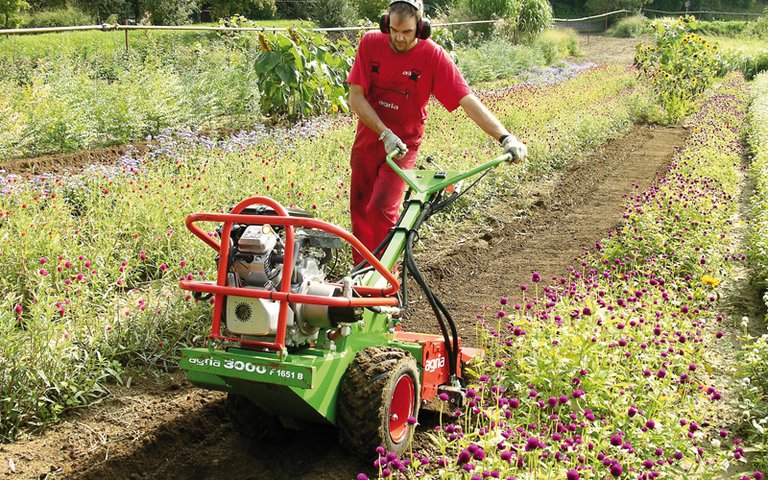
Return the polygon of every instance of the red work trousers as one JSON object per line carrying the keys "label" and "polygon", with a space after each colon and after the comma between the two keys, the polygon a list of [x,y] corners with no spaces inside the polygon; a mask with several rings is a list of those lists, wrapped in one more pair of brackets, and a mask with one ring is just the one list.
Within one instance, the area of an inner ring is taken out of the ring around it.
{"label": "red work trousers", "polygon": [[[351,158],[351,170],[350,203],[352,232],[371,252],[377,247],[397,221],[405,187],[405,183],[386,162],[386,153],[381,142],[377,138],[375,144],[368,143],[368,148],[353,148]],[[417,148],[409,150],[403,158],[395,161],[403,169],[413,169],[417,153]],[[363,260],[362,256],[353,249],[353,258],[355,265]]]}

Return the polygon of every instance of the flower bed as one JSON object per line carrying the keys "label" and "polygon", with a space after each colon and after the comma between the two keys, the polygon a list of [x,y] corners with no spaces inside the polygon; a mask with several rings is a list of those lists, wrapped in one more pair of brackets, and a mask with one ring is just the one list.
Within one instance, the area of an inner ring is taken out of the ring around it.
{"label": "flower bed", "polygon": [[[176,287],[180,278],[211,278],[215,265],[213,252],[184,228],[185,215],[198,211],[227,211],[244,197],[269,195],[285,205],[320,212],[320,218],[343,226],[348,225],[348,148],[354,136],[355,123],[351,117],[334,117],[299,125],[289,130],[253,131],[217,143],[193,133],[157,137],[145,156],[128,155],[113,164],[93,166],[70,176],[2,177],[0,201],[0,278],[5,294],[0,303],[0,438],[12,438],[22,425],[41,425],[55,420],[66,409],[87,403],[106,392],[105,381],[121,377],[124,365],[176,366],[178,348],[201,343],[209,329],[209,304],[193,302]],[[521,86],[485,93],[485,100],[520,137],[531,145],[531,159],[524,168],[500,168],[493,182],[486,182],[474,192],[473,202],[501,201],[498,195],[514,191],[526,176],[541,177],[630,126],[638,94],[631,72],[616,68],[591,70],[570,81],[545,87]],[[462,115],[450,115],[435,104],[422,154],[432,155],[448,168],[462,169],[500,154],[499,146]]]}
{"label": "flower bed", "polygon": [[[745,258],[725,250],[738,195],[742,186],[740,140],[746,125],[747,87],[741,75],[729,75],[692,121],[690,137],[665,175],[652,187],[629,198],[622,226],[593,248],[563,276],[547,281],[534,272],[530,284],[501,299],[499,311],[481,315],[486,341],[487,360],[476,366],[476,380],[466,395],[466,408],[454,419],[445,418],[430,435],[434,445],[400,459],[382,452],[376,464],[380,477],[561,479],[606,478],[712,478],[745,454],[745,445],[724,425],[717,425],[714,413],[725,399],[711,379],[713,353],[724,333],[723,316],[717,313],[718,283],[728,274],[729,262]],[[761,471],[743,478],[763,479]]]}

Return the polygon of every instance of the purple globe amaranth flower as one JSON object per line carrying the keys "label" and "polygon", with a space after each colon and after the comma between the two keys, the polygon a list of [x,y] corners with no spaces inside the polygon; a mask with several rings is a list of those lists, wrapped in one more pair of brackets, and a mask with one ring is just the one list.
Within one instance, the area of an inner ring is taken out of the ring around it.
{"label": "purple globe amaranth flower", "polygon": [[580,477],[578,472],[574,470],[568,470],[566,473],[566,480],[580,480]]}
{"label": "purple globe amaranth flower", "polygon": [[611,464],[610,469],[609,469],[612,476],[616,477],[620,477],[623,473],[623,468],[621,464],[617,462],[615,462]]}
{"label": "purple globe amaranth flower", "polygon": [[541,277],[539,273],[537,272],[533,272],[531,280],[533,283],[537,283],[541,282]]}
{"label": "purple globe amaranth flower", "polygon": [[472,456],[472,454],[467,450],[462,450],[459,454],[457,458],[457,464],[459,465],[463,465],[467,463],[471,460]]}
{"label": "purple globe amaranth flower", "polygon": [[615,434],[611,436],[610,441],[611,445],[615,446],[619,446],[624,442],[619,434]]}

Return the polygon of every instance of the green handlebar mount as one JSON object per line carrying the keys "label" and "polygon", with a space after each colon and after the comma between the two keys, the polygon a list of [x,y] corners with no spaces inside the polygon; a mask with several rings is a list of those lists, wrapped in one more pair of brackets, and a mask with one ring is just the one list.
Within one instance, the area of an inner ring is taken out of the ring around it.
{"label": "green handlebar mount", "polygon": [[389,165],[405,182],[416,194],[425,194],[428,196],[460,181],[473,176],[486,170],[494,167],[501,163],[509,161],[512,154],[506,154],[479,165],[472,169],[465,171],[421,170],[404,170],[394,161],[394,157],[398,152],[398,150],[394,150],[387,156],[386,160]]}

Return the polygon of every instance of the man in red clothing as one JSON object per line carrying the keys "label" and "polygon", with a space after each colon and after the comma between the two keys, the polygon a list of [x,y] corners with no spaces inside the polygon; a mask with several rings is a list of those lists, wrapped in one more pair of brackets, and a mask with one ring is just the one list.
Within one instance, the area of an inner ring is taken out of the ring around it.
{"label": "man in red clothing", "polygon": [[[429,22],[423,19],[423,0],[392,0],[387,14],[381,18],[381,32],[367,32],[361,40],[353,66],[347,80],[350,85],[349,104],[359,118],[356,136],[351,153],[351,170],[350,203],[353,234],[370,250],[374,250],[395,224],[405,185],[403,181],[386,163],[386,155],[398,149],[397,162],[404,170],[412,168],[423,136],[427,104],[431,94],[450,112],[461,106],[469,117],[484,131],[499,141],[505,153],[511,153],[514,159],[523,160],[527,154],[527,147],[516,139],[473,94],[459,71],[443,49],[429,39]],[[363,259],[358,253],[352,252],[356,265]]]}

